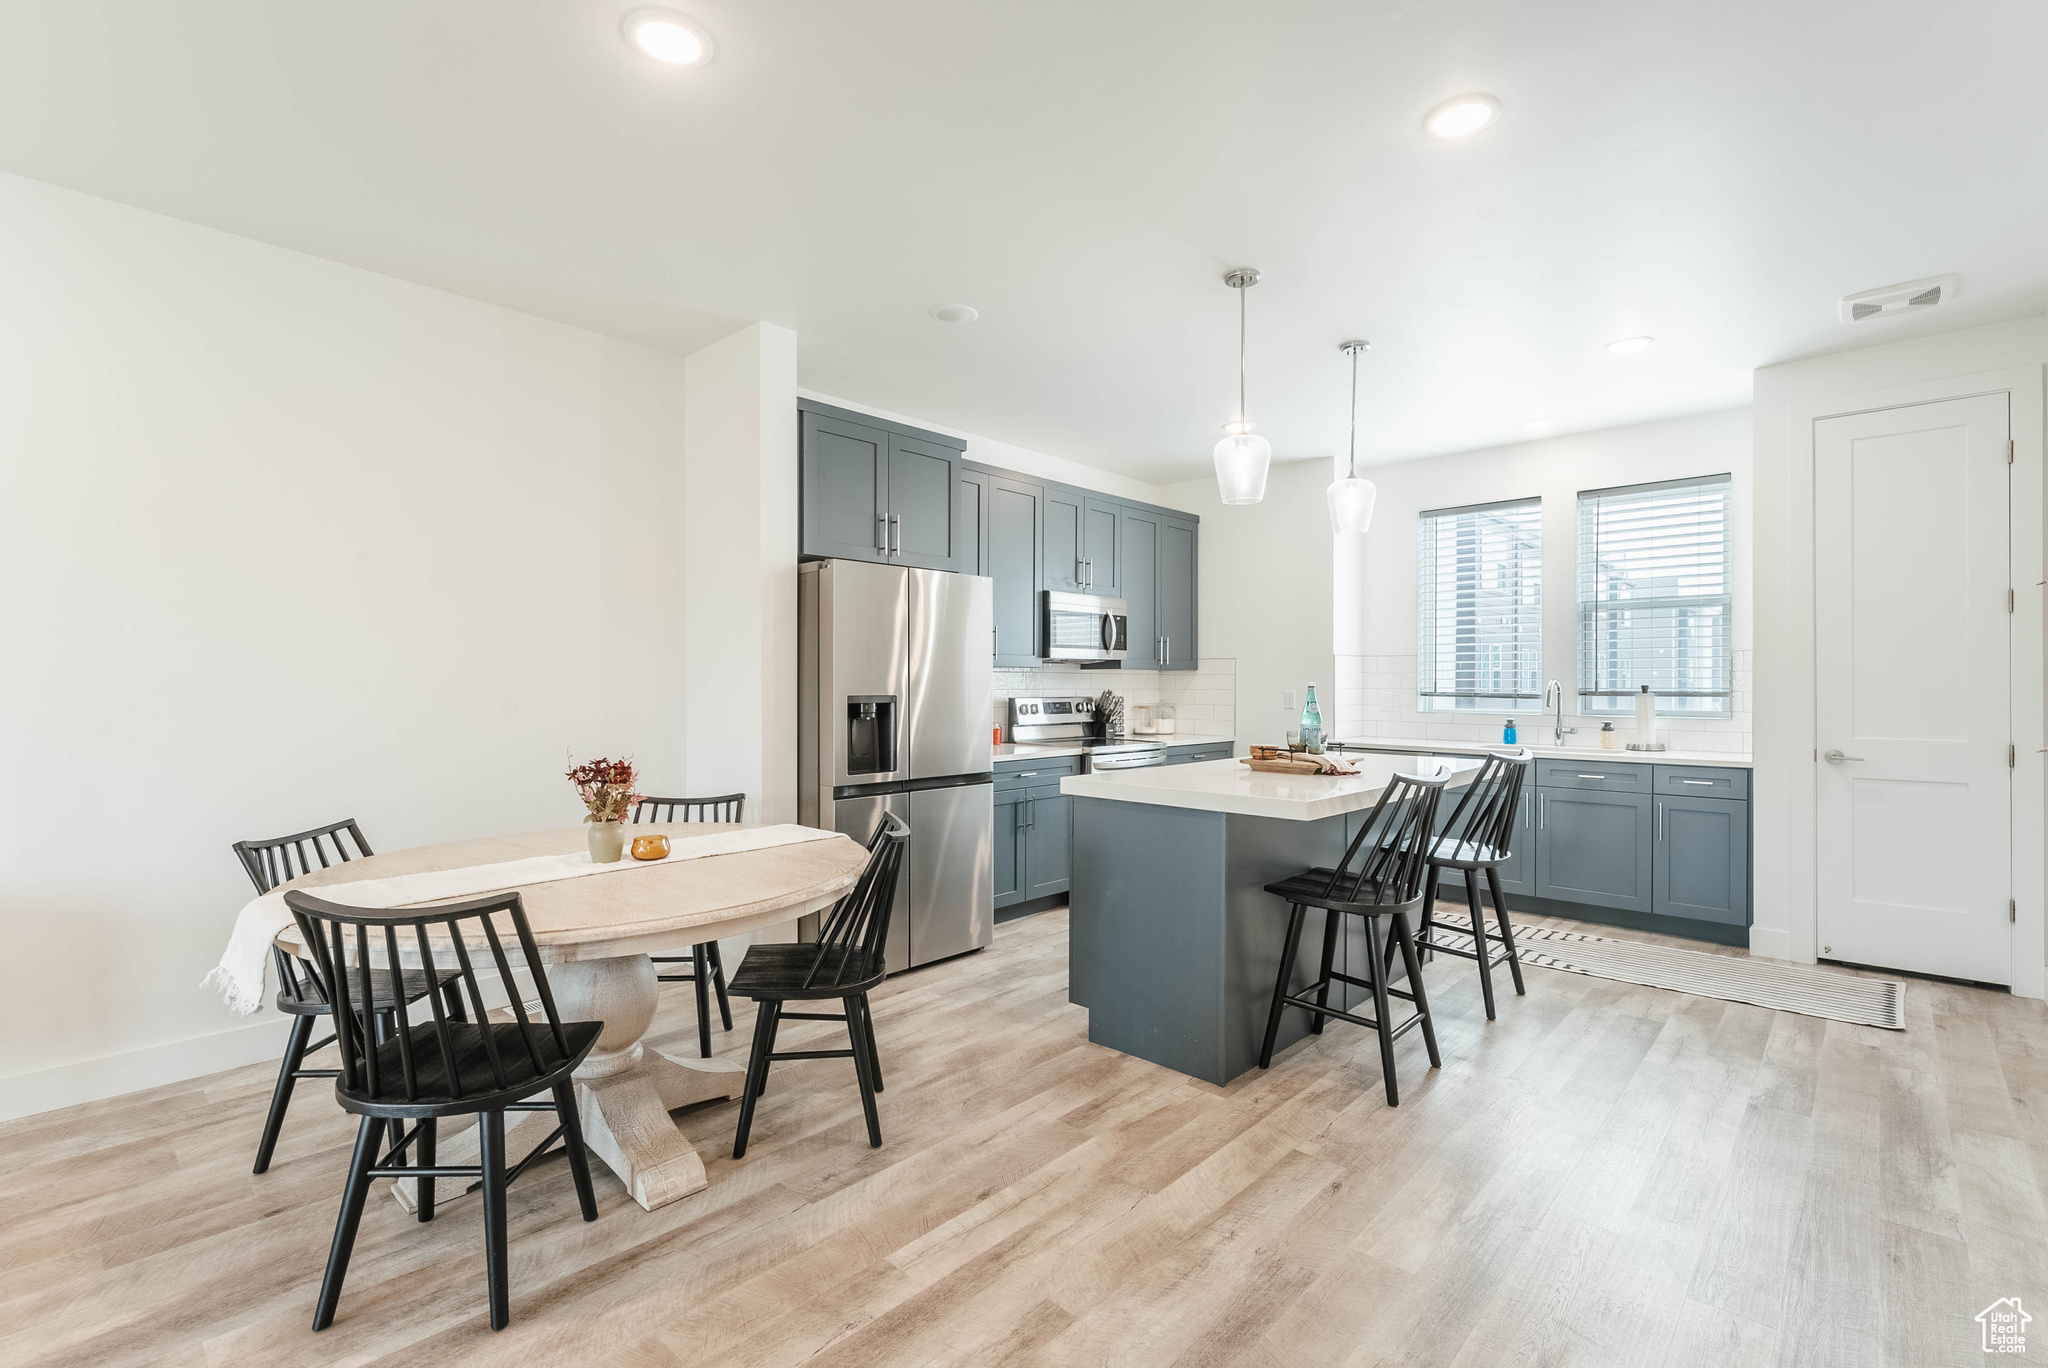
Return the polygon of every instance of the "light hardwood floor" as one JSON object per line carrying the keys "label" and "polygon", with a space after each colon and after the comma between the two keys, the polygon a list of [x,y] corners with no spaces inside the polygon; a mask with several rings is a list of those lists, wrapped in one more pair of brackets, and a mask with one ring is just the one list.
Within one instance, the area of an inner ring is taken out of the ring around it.
{"label": "light hardwood floor", "polygon": [[[536,1168],[511,1190],[512,1326],[495,1335],[486,1326],[478,1199],[448,1200],[428,1227],[373,1197],[334,1328],[308,1330],[353,1126],[307,1084],[267,1176],[247,1172],[272,1076],[264,1065],[0,1126],[0,1363],[17,1364],[745,1365],[1079,1364],[1909,1366],[1980,1363],[1975,1313],[1999,1296],[2022,1296],[2048,1349],[2048,1018],[2039,1002],[1914,981],[1909,1031],[1889,1033],[1540,969],[1485,1022],[1471,965],[1439,959],[1429,972],[1446,1067],[1429,1074],[1419,1035],[1400,1042],[1404,1105],[1386,1109],[1371,1036],[1341,1023],[1222,1090],[1086,1043],[1086,1013],[1065,1002],[1065,912],[1003,925],[991,951],[892,980],[874,999],[886,1077],[883,1150],[866,1147],[847,1061],[778,1065],[744,1163],[727,1159],[736,1103],[683,1114],[711,1163],[707,1193],[647,1214],[596,1164],[601,1220],[583,1224],[560,1158]],[[688,988],[670,990],[652,1038],[678,1050],[695,1048]],[[791,1024],[783,1048],[820,1047],[836,1026]],[[743,1059],[752,1011],[738,1002],[724,1053]]]}

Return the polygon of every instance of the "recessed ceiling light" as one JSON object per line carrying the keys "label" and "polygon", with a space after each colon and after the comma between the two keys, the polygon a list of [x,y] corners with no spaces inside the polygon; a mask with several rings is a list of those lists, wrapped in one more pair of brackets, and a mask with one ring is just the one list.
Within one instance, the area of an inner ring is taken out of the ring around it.
{"label": "recessed ceiling light", "polygon": [[972,307],[960,304],[933,305],[928,314],[935,320],[947,323],[968,323],[978,318],[978,311]]}
{"label": "recessed ceiling light", "polygon": [[1528,420],[1524,425],[1525,431],[1531,434],[1538,435],[1551,431],[1555,426],[1555,420],[1541,416],[1536,416]]}
{"label": "recessed ceiling light", "polygon": [[1482,94],[1468,94],[1455,97],[1437,106],[1425,118],[1424,127],[1430,134],[1445,138],[1465,137],[1481,131],[1497,121],[1501,108],[1501,102],[1493,96]]}
{"label": "recessed ceiling light", "polygon": [[1647,336],[1632,336],[1618,339],[1607,344],[1605,349],[1611,354],[1620,357],[1629,357],[1639,354],[1653,344],[1654,338]]}
{"label": "recessed ceiling light", "polygon": [[712,54],[712,44],[707,34],[693,22],[672,11],[657,9],[641,9],[628,14],[623,22],[622,30],[628,42],[640,52],[663,63],[680,66],[697,66],[707,62]]}

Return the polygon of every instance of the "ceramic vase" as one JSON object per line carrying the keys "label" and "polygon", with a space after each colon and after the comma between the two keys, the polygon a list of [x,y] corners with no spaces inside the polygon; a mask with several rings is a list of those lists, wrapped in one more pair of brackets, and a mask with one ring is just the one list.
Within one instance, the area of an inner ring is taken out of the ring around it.
{"label": "ceramic vase", "polygon": [[587,822],[587,839],[590,858],[595,863],[612,863],[621,860],[624,844],[623,826],[619,821]]}

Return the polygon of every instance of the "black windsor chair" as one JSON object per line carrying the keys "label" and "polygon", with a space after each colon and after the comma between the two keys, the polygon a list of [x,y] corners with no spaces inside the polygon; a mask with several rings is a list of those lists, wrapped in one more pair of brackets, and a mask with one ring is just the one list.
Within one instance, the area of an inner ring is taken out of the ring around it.
{"label": "black windsor chair", "polygon": [[[710,990],[714,989],[723,1031],[733,1029],[727,982],[718,941],[714,940],[694,945],[688,955],[650,957],[655,964],[691,964],[689,973],[656,973],[660,982],[690,982],[694,984],[701,1057],[708,1058],[712,1055],[709,1016]],[[633,822],[705,822],[736,823],[742,821],[745,794],[737,793],[705,798],[642,798],[634,809]]]}
{"label": "black windsor chair", "polygon": [[[1289,922],[1259,1060],[1260,1068],[1270,1067],[1284,1009],[1295,1007],[1311,1012],[1311,1031],[1320,1035],[1329,1016],[1373,1029],[1377,1033],[1388,1105],[1400,1105],[1393,1043],[1419,1024],[1432,1068],[1442,1067],[1409,917],[1420,908],[1438,800],[1449,776],[1449,770],[1429,776],[1396,775],[1386,787],[1335,869],[1314,868],[1265,887],[1290,904]],[[1326,912],[1318,978],[1296,993],[1289,993],[1307,912],[1312,906]],[[1357,978],[1334,968],[1335,949],[1346,915],[1363,918],[1372,979]],[[1371,990],[1373,1015],[1367,1018],[1328,1005],[1333,982]],[[1383,945],[1402,954],[1408,988],[1393,989],[1381,955]],[[1414,1010],[1400,1023],[1392,1022],[1392,998],[1411,1003]]]}
{"label": "black windsor chair", "polygon": [[[757,1017],[733,1151],[735,1160],[744,1156],[758,1098],[763,1094],[771,1063],[798,1059],[853,1058],[871,1147],[882,1145],[875,1095],[883,1085],[867,994],[885,975],[884,950],[909,829],[898,817],[886,814],[870,841],[868,861],[856,885],[826,914],[817,943],[751,945],[732,981],[732,992],[757,1002]],[[775,1052],[779,1025],[786,1020],[846,1021],[850,1049]],[[842,1013],[786,1011],[784,1003],[840,998]]]}
{"label": "black windsor chair", "polygon": [[[332,1324],[371,1181],[377,1177],[412,1178],[418,1182],[418,1220],[432,1220],[436,1178],[481,1179],[490,1324],[495,1331],[509,1322],[506,1190],[557,1138],[563,1139],[584,1221],[598,1218],[571,1075],[602,1033],[602,1022],[562,1022],[517,891],[437,906],[389,911],[348,907],[291,889],[283,895],[302,932],[313,977],[330,999],[344,990],[367,1010],[334,1015],[342,1062],[335,1092],[341,1106],[361,1119],[313,1322],[316,1332]],[[456,984],[472,1008],[469,1020],[445,1011],[440,994],[426,994],[432,1020],[410,1021],[406,1003],[388,990],[402,972],[401,943],[425,966],[452,957]],[[472,1166],[439,1165],[435,1153],[438,1119],[464,1115],[478,1116],[479,1164]],[[515,1166],[506,1163],[504,1113],[555,1110],[560,1124]],[[483,951],[509,999],[510,1020],[488,1016],[471,947]],[[495,918],[505,913],[543,1019],[532,1019]],[[364,1030],[364,1018],[388,1012],[391,1028],[378,1040]]]}

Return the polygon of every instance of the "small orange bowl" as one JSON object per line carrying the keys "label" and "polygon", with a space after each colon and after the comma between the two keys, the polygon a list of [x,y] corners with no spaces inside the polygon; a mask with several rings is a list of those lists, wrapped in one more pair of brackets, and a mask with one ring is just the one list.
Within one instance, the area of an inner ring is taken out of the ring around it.
{"label": "small orange bowl", "polygon": [[663,859],[670,854],[670,840],[665,834],[648,834],[635,836],[632,842],[631,851],[633,858],[645,861]]}

